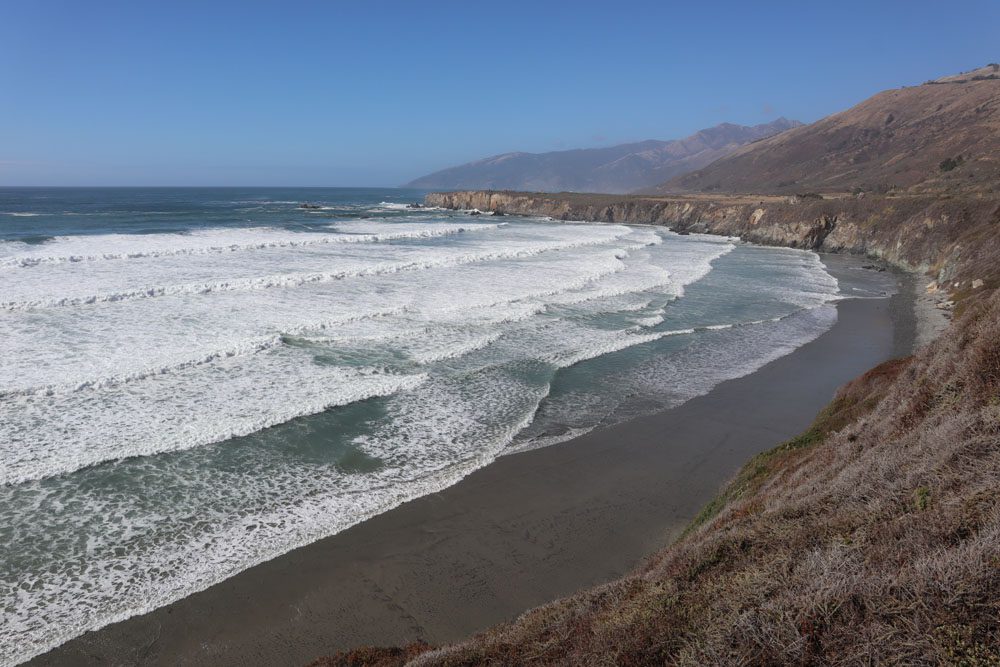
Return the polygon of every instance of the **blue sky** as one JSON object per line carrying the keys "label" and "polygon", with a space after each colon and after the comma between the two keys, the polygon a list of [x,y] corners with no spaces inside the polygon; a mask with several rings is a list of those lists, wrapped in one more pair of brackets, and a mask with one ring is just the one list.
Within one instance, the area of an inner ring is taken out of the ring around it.
{"label": "blue sky", "polygon": [[0,185],[396,185],[433,170],[496,153],[607,145],[646,138],[674,139],[723,121],[753,124],[784,116],[809,122],[849,106],[878,91],[1000,61],[1000,2],[993,0],[846,2],[509,2],[293,2],[201,2],[0,0]]}

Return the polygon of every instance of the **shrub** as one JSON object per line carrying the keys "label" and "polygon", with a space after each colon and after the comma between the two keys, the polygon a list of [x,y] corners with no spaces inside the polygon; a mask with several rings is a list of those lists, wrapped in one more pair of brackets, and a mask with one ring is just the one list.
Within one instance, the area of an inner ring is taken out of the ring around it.
{"label": "shrub", "polygon": [[939,167],[942,172],[947,172],[951,171],[961,165],[964,161],[963,157],[960,155],[955,158],[947,158],[940,163]]}

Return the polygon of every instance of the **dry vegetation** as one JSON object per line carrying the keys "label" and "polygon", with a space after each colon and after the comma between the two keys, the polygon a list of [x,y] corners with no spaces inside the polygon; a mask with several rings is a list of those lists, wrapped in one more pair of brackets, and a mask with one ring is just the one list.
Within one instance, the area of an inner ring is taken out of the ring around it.
{"label": "dry vegetation", "polygon": [[468,643],[428,654],[416,664],[540,663],[545,664],[941,664],[1000,665],[1000,323],[1000,294],[970,306],[953,336],[943,337],[915,358],[887,363],[845,387],[809,433],[754,459],[692,532],[634,576],[531,612],[513,624],[490,631]]}
{"label": "dry vegetation", "polygon": [[718,501],[705,510],[688,534],[632,576],[529,612],[513,623],[485,632],[466,643],[437,650],[418,647],[371,662],[357,662],[347,653],[316,663],[323,665],[380,664],[448,665],[521,664],[647,665],[652,664],[931,664],[1000,665],[1000,307],[1000,292],[971,302],[955,331],[914,357],[885,363],[845,387],[807,433],[753,459]]}
{"label": "dry vegetation", "polygon": [[[912,357],[887,362],[842,388],[806,433],[754,458],[676,543],[656,555],[630,576],[527,612],[516,621],[486,631],[461,644],[434,649],[424,645],[346,653],[322,659],[316,665],[652,665],[851,665],[860,664],[1000,666],[1000,244],[1000,200],[995,196],[1000,89],[989,73],[881,94],[850,111],[764,141],[689,177],[691,182],[715,176],[769,175],[759,164],[745,170],[741,156],[773,158],[776,179],[791,168],[801,171],[793,192],[849,190],[863,178],[895,177],[912,192],[940,187],[936,195],[880,196],[851,197],[675,196],[670,198],[475,192],[430,195],[428,204],[549,215],[556,218],[670,224],[674,229],[737,235],[755,242],[877,255],[898,265],[929,272],[956,301],[954,322],[946,333]],[[742,188],[733,180],[726,190],[784,192],[787,187]],[[827,178],[829,168],[849,165],[845,178]],[[934,151],[910,150],[925,138]],[[941,195],[941,190],[966,191],[960,196]],[[973,162],[974,178],[960,175]]]}
{"label": "dry vegetation", "polygon": [[1000,174],[1000,76],[992,65],[966,74],[941,79],[922,85],[884,91],[845,111],[813,123],[746,146],[704,168],[676,178],[656,188],[654,192],[761,192],[790,194],[807,191],[834,192],[856,189],[872,193],[903,192],[995,192]]}
{"label": "dry vegetation", "polygon": [[588,665],[707,664],[908,664],[1000,665],[1000,289],[1000,252],[993,241],[1000,217],[983,209],[976,224],[956,225],[927,255],[934,269],[967,286],[974,276],[984,280],[983,287],[957,291],[956,319],[948,333],[912,357],[888,362],[843,387],[807,432],[751,460],[723,493],[700,514],[683,537],[628,577],[528,612],[512,623],[493,628],[461,644],[435,649],[420,644],[401,649],[371,649],[323,658],[317,665],[363,665],[584,664]]}

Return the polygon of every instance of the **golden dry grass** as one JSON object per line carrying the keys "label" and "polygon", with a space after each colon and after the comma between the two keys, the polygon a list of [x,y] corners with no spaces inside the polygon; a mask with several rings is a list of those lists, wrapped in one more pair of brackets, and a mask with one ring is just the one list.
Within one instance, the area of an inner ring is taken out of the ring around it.
{"label": "golden dry grass", "polygon": [[[876,224],[865,242],[869,248],[899,248],[899,257],[927,263],[937,279],[957,288],[955,321],[945,334],[913,356],[885,363],[845,386],[807,432],[751,460],[719,497],[704,509],[681,538],[627,577],[527,612],[516,621],[488,630],[460,644],[433,649],[423,644],[400,649],[366,649],[325,658],[321,665],[660,665],[854,665],[859,664],[1000,666],[1000,288],[1000,206],[988,199],[898,201],[892,224]],[[858,201],[852,220],[884,210],[885,202]],[[775,214],[774,226],[792,225]],[[837,205],[820,200],[815,207]]]}
{"label": "golden dry grass", "polygon": [[950,332],[914,357],[887,362],[845,386],[808,432],[753,459],[680,540],[628,577],[530,611],[514,622],[491,629],[462,644],[433,650],[423,644],[400,649],[369,649],[328,657],[316,665],[651,665],[906,664],[1000,665],[1000,293],[976,297]]}
{"label": "golden dry grass", "polygon": [[459,645],[423,653],[412,665],[531,664],[643,665],[886,664],[1000,665],[1000,293],[971,306],[955,330],[915,357],[886,363],[846,386],[807,434],[754,459],[688,534],[630,577],[543,607]]}

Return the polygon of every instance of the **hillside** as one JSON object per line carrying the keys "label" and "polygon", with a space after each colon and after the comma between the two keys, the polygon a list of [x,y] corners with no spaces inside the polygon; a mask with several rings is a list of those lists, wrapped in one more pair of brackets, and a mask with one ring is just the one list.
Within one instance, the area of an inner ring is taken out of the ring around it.
{"label": "hillside", "polygon": [[418,643],[404,648],[364,649],[320,659],[314,665],[646,664],[1000,664],[1000,459],[1000,256],[994,242],[1000,229],[1000,198],[920,196],[826,199],[767,196],[677,197],[463,192],[428,195],[428,204],[582,219],[668,224],[676,230],[738,235],[759,243],[871,254],[908,269],[926,272],[957,302],[949,330],[915,355],[883,364],[844,387],[805,433],[751,460],[675,544],[654,555],[631,575],[538,608],[458,644],[437,649]]}
{"label": "hillside", "polygon": [[458,644],[437,648],[418,643],[404,648],[363,649],[318,660],[315,665],[646,664],[927,664],[996,665],[1000,663],[1000,453],[1000,257],[994,242],[1000,232],[1000,197],[927,195],[826,199],[773,196],[636,196],[460,192],[428,195],[428,204],[602,221],[665,224],[676,230],[738,235],[755,242],[879,256],[898,266],[926,273],[956,301],[950,329],[914,356],[885,363],[845,386],[805,433],[754,458],[693,523],[684,536],[628,576],[538,608]]}
{"label": "hillside", "polygon": [[971,72],[939,79],[921,85],[884,91],[845,111],[742,148],[704,168],[666,181],[650,193],[713,192],[793,193],[816,192],[995,192],[1000,185],[1000,66],[993,64]]}
{"label": "hillside", "polygon": [[[428,195],[430,205],[553,216],[562,219],[663,224],[676,230],[731,235],[758,243],[864,254],[928,276],[928,292],[946,292],[953,319],[947,330],[913,355],[882,364],[843,387],[806,432],[752,459],[677,541],[625,577],[538,608],[457,644],[436,649],[419,643],[400,649],[366,649],[322,659],[316,665],[616,664],[621,665],[921,664],[1000,665],[1000,312],[1000,193],[995,193],[997,80],[991,67],[917,87],[882,93],[846,112],[743,149],[700,172],[672,181],[713,193],[663,196],[457,192]],[[850,189],[865,188],[866,196],[781,196],[774,192]],[[897,188],[883,194],[865,184],[891,175]],[[771,191],[752,195],[718,194],[714,188]]]}
{"label": "hillside", "polygon": [[753,459],[720,497],[703,511],[686,536],[628,577],[528,612],[513,623],[489,630],[467,642],[416,657],[413,665],[544,664],[693,665],[718,664],[921,664],[1000,665],[1000,503],[996,491],[1000,478],[1000,431],[997,399],[1000,389],[1000,293],[975,298],[950,333],[916,356],[885,363],[844,387],[807,433]]}
{"label": "hillside", "polygon": [[651,140],[608,147],[570,150],[544,153],[507,153],[439,171],[407,183],[408,187],[431,189],[513,189],[533,191],[578,191],[622,193],[648,187],[707,165],[746,144],[802,124],[782,118],[770,123],[749,127],[726,123],[700,131],[684,139],[669,141]]}

